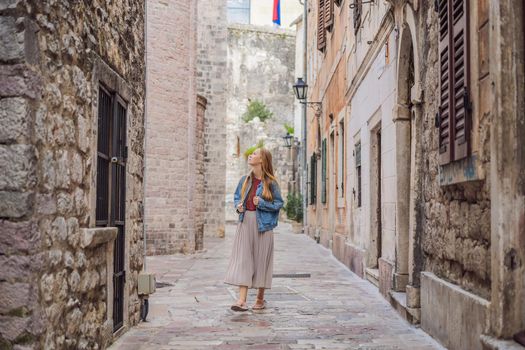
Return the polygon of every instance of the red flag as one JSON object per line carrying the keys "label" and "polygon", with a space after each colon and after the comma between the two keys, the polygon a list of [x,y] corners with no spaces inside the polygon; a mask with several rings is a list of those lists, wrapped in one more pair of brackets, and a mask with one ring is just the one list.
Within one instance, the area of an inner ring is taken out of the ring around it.
{"label": "red flag", "polygon": [[273,15],[273,23],[279,25],[281,24],[280,11],[280,0],[274,0]]}

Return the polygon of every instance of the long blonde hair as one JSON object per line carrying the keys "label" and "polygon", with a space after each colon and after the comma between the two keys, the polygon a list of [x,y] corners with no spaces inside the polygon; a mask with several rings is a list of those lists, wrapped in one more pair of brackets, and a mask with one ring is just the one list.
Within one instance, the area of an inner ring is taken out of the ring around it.
{"label": "long blonde hair", "polygon": [[[263,188],[262,196],[264,200],[273,201],[273,195],[271,191],[271,183],[276,182],[276,178],[274,174],[273,166],[272,161],[272,156],[270,152],[266,149],[261,147],[259,149],[262,162],[261,166],[263,174],[262,178]],[[252,171],[245,179],[241,189],[242,197],[243,199],[246,192],[248,184],[248,180],[251,178],[253,184],[253,179],[254,175]]]}

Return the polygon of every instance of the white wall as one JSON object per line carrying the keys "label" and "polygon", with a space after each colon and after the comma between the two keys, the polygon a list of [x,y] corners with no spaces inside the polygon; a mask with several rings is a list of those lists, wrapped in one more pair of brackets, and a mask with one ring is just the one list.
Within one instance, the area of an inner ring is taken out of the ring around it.
{"label": "white wall", "polygon": [[[303,21],[301,20],[295,25],[296,31],[296,42],[295,63],[294,84],[298,77],[303,77],[304,75],[303,68],[304,70],[304,44]],[[294,126],[295,136],[301,141],[302,133],[302,123],[303,109],[302,105],[299,100],[295,99],[294,114]]]}
{"label": "white wall", "polygon": [[[395,35],[393,31],[389,36],[390,46],[390,53],[389,64],[385,64],[385,45],[375,58],[367,74],[362,81],[350,103],[350,108],[348,132],[347,153],[347,183],[349,183],[347,196],[352,200],[352,216],[354,231],[354,244],[364,248],[368,247],[371,227],[370,218],[370,175],[371,153],[370,136],[372,125],[367,124],[375,115],[379,115],[381,120],[382,136],[381,148],[382,166],[381,172],[382,176],[382,256],[392,261],[395,257],[395,204],[396,200],[395,169],[395,130],[392,118],[392,112],[395,101],[395,78],[396,74],[395,63]],[[362,208],[357,208],[357,197],[353,200],[352,188],[355,188],[357,194],[354,147],[357,134],[361,141],[362,172]]]}

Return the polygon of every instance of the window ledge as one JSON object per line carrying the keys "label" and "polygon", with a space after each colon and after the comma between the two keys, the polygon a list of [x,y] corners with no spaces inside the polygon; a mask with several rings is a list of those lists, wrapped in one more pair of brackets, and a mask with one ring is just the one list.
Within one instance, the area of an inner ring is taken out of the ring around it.
{"label": "window ledge", "polygon": [[474,154],[469,157],[439,167],[439,180],[440,186],[446,186],[468,182],[484,180],[485,174],[480,161],[476,154]]}
{"label": "window ledge", "polygon": [[112,241],[116,238],[118,230],[116,227],[97,227],[95,228],[85,228],[81,229],[80,243],[82,248],[92,248],[105,243]]}

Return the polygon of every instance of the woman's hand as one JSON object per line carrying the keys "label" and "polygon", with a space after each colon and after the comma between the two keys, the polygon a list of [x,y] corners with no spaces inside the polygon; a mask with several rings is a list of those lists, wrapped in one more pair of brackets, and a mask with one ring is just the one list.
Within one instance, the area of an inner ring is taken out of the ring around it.
{"label": "woman's hand", "polygon": [[237,207],[237,211],[241,213],[244,212],[243,204],[241,203],[239,203]]}
{"label": "woman's hand", "polygon": [[253,198],[253,202],[255,206],[258,206],[259,202],[259,198],[258,196],[254,196]]}

